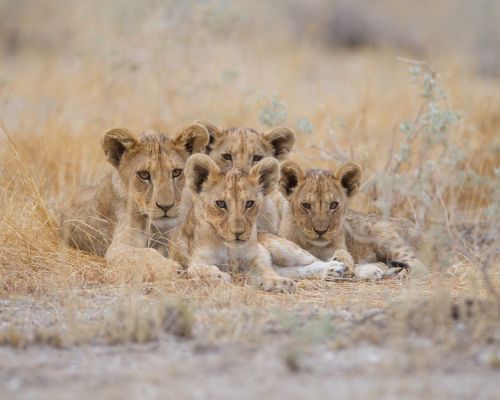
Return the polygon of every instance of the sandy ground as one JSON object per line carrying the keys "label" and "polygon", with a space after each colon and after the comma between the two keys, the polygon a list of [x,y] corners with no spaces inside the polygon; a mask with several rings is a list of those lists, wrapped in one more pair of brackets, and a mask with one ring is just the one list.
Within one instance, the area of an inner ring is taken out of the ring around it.
{"label": "sandy ground", "polygon": [[[99,334],[79,344],[65,342],[66,337],[76,336],[93,324],[100,326],[114,323],[107,312],[117,300],[114,296],[90,296],[79,300],[78,313],[68,313],[61,301],[26,298],[2,300],[0,304],[0,327],[5,329],[14,324],[28,341],[20,347],[0,346],[0,399],[81,399],[98,398],[121,399],[243,399],[266,398],[287,399],[364,398],[411,399],[500,399],[500,371],[490,362],[492,355],[500,355],[498,343],[491,345],[460,346],[416,335],[395,339],[385,337],[390,318],[385,309],[321,308],[314,304],[301,304],[285,311],[275,307],[264,319],[256,308],[241,309],[236,313],[225,307],[196,308],[192,338],[181,338],[162,331],[156,339],[144,344],[128,343],[114,345],[106,342],[106,337]],[[56,328],[63,342],[46,340],[47,344],[28,339],[33,331]],[[464,327],[458,322],[450,328],[459,332]],[[146,297],[146,304],[156,302]]]}

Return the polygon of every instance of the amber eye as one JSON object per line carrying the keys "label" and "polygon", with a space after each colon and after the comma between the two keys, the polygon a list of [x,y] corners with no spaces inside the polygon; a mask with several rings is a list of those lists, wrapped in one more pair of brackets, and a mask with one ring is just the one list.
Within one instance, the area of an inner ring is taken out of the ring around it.
{"label": "amber eye", "polygon": [[138,177],[143,180],[150,180],[150,173],[148,171],[142,170],[137,172]]}
{"label": "amber eye", "polygon": [[253,157],[253,161],[256,162],[258,162],[262,160],[263,158],[263,156],[259,155],[254,155]]}
{"label": "amber eye", "polygon": [[301,205],[304,209],[309,210],[311,209],[311,204],[309,203],[304,202],[302,203],[301,204]]}
{"label": "amber eye", "polygon": [[180,176],[181,175],[183,170],[179,168],[177,168],[172,170],[172,177],[176,178]]}
{"label": "amber eye", "polygon": [[245,205],[247,209],[248,208],[252,208],[254,206],[255,202],[250,200],[248,201],[247,201]]}
{"label": "amber eye", "polygon": [[222,154],[222,158],[225,160],[230,161],[232,160],[232,155],[228,153],[224,153],[226,154]]}
{"label": "amber eye", "polygon": [[330,205],[330,209],[333,210],[337,209],[339,205],[340,204],[336,201],[332,202]]}
{"label": "amber eye", "polygon": [[227,207],[227,205],[225,201],[221,200],[217,200],[216,203],[217,207],[218,207],[222,209],[226,209]]}

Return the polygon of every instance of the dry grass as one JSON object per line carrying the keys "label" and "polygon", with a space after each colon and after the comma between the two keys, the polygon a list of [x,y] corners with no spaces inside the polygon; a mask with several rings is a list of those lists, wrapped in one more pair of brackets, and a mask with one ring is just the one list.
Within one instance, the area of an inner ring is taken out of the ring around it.
{"label": "dry grass", "polygon": [[[0,342],[22,347],[32,342],[59,346],[99,340],[110,343],[155,341],[166,331],[181,336],[201,335],[206,342],[253,340],[270,325],[280,325],[278,332],[295,330],[279,322],[281,313],[293,315],[299,326],[309,323],[302,313],[316,310],[313,319],[332,310],[353,310],[358,313],[360,329],[350,324],[344,328],[348,335],[335,336],[337,347],[358,340],[383,341],[388,335],[405,336],[412,332],[442,340],[446,336],[460,343],[498,341],[494,327],[500,319],[496,311],[500,289],[500,263],[467,242],[453,243],[449,265],[438,265],[430,276],[396,279],[373,283],[303,281],[295,295],[263,294],[244,286],[204,287],[183,279],[146,284],[130,279],[133,272],[110,268],[100,259],[60,246],[53,216],[68,194],[99,177],[106,167],[98,142],[101,134],[109,127],[123,126],[137,132],[153,127],[171,134],[194,119],[208,118],[223,126],[244,125],[265,129],[258,117],[273,93],[287,104],[287,119],[282,123],[297,129],[298,120],[305,118],[314,126],[313,133],[298,133],[298,145],[291,157],[306,166],[334,167],[350,158],[363,165],[367,186],[385,168],[400,140],[396,128],[400,121],[415,117],[421,102],[408,80],[407,65],[395,61],[398,53],[391,49],[360,49],[354,52],[326,48],[314,42],[292,40],[279,25],[274,36],[250,35],[231,24],[219,32],[201,16],[213,16],[209,10],[200,10],[198,18],[165,22],[148,7],[129,31],[130,15],[116,23],[117,16],[106,7],[90,32],[77,29],[92,12],[92,7],[79,5],[58,26],[69,40],[64,44],[43,43],[42,48],[25,46],[2,58],[0,66],[1,148],[0,165],[0,298],[11,299],[27,296],[72,309],[49,327],[27,332],[14,320],[0,335]],[[462,121],[451,129],[448,140],[465,150],[465,158],[457,167],[456,173],[473,170],[479,176],[494,177],[493,169],[500,164],[500,118],[500,81],[480,78],[462,58],[432,54],[432,64],[443,73],[440,79],[449,96],[450,108],[462,111]],[[423,229],[447,222],[455,228],[461,223],[478,224],[486,219],[483,212],[493,202],[491,190],[472,185],[444,196],[444,208],[433,210]],[[90,301],[102,295],[121,303],[114,318],[70,323],[79,309],[88,310]],[[467,321],[468,339],[449,333],[449,327],[456,323],[451,310],[453,304],[463,304],[467,298],[482,304]],[[353,205],[360,210],[375,210],[373,192],[365,191]],[[301,356],[293,351],[282,355],[291,371],[301,371]],[[370,325],[374,317],[363,315],[364,310],[383,310],[385,321]],[[392,211],[413,219],[407,204]],[[490,249],[498,246],[499,232],[495,231]],[[166,298],[173,299],[175,306],[164,307]],[[298,328],[296,336],[307,337],[307,332]],[[453,208],[449,222],[446,205]]]}

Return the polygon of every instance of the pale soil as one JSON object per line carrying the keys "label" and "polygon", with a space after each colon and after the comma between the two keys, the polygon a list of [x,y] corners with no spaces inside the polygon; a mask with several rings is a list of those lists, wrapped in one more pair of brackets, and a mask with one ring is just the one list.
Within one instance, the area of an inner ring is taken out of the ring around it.
{"label": "pale soil", "polygon": [[[266,308],[240,305],[236,310],[229,305],[203,304],[194,307],[193,337],[185,339],[161,331],[158,339],[144,344],[129,343],[114,345],[107,343],[106,334],[93,332],[90,327],[112,326],[117,322],[112,310],[124,301],[122,295],[93,293],[74,296],[70,299],[58,296],[43,299],[21,298],[0,301],[0,328],[4,330],[14,325],[28,342],[20,347],[0,346],[0,399],[83,399],[98,398],[121,399],[243,399],[266,398],[289,399],[360,398],[417,399],[500,399],[500,372],[491,360],[500,354],[499,341],[488,344],[468,344],[465,336],[460,336],[464,326],[459,320],[451,325],[452,334],[466,343],[459,343],[411,333],[403,338],[391,338],[392,317],[385,308],[358,307],[352,303],[336,307],[305,301],[292,305],[278,302]],[[32,338],[33,332],[41,329],[59,333],[61,342]],[[163,301],[161,297],[147,295],[140,298],[143,308]]]}

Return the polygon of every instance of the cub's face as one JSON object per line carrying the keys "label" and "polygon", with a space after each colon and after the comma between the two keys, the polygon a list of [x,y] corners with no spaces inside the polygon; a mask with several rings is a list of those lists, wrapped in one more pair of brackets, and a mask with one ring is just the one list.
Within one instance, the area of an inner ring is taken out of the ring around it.
{"label": "cub's face", "polygon": [[285,159],[295,143],[295,135],[292,130],[285,128],[276,128],[264,133],[258,132],[252,129],[243,127],[239,128],[221,129],[209,121],[204,120],[200,120],[196,122],[202,124],[207,128],[210,135],[210,142],[206,152],[216,163],[223,171],[232,168],[248,171],[253,166],[266,157],[273,157],[279,160]]}
{"label": "cub's face", "polygon": [[205,155],[200,154],[189,158],[186,168],[186,175],[189,186],[197,199],[197,204],[203,211],[204,216],[224,243],[231,246],[239,246],[244,244],[256,233],[256,221],[259,209],[265,196],[275,189],[279,178],[279,166],[276,160],[268,157],[258,163],[247,172],[232,170],[226,173],[222,172],[215,162]]}
{"label": "cub's face", "polygon": [[281,166],[281,174],[280,189],[290,203],[291,216],[306,238],[312,245],[321,247],[327,245],[343,231],[342,224],[342,219],[349,204],[349,198],[357,191],[361,177],[361,168],[356,164],[347,164],[334,173],[326,170],[316,169],[310,170],[304,173],[296,163],[286,162]]}
{"label": "cub's face", "polygon": [[208,143],[208,133],[204,127],[197,124],[193,124],[182,131],[173,140],[168,138],[164,134],[154,131],[147,131],[137,138],[130,132],[124,129],[112,129],[106,132],[102,140],[103,149],[110,163],[115,167],[118,174],[121,191],[125,196],[130,196],[140,214],[150,217],[153,224],[160,226],[166,225],[179,215],[179,205],[182,191],[185,182],[184,169],[186,160],[190,154],[203,151]]}

